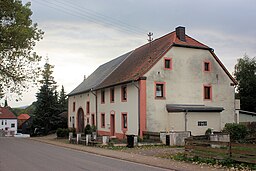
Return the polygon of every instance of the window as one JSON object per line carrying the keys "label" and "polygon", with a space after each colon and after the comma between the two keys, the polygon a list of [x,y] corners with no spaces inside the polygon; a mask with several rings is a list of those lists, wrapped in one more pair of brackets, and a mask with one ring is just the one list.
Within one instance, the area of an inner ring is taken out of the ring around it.
{"label": "window", "polygon": [[75,119],[73,115],[72,117],[72,121],[73,119],[72,126],[74,128]]}
{"label": "window", "polygon": [[70,124],[71,122],[71,115],[70,117]]}
{"label": "window", "polygon": [[207,126],[207,121],[198,121],[198,126]]}
{"label": "window", "polygon": [[127,100],[127,86],[122,86],[121,89],[121,100],[124,102],[128,101]]}
{"label": "window", "polygon": [[7,125],[7,120],[5,120],[5,125]]}
{"label": "window", "polygon": [[172,68],[172,59],[170,58],[164,58],[164,68],[168,70],[171,70]]}
{"label": "window", "polygon": [[12,123],[11,126],[11,128],[14,128],[15,127],[15,123]]}
{"label": "window", "polygon": [[203,68],[204,66],[204,71],[207,72],[209,72],[211,69],[211,65],[209,61],[204,61],[204,65]]}
{"label": "window", "polygon": [[75,112],[75,102],[73,102],[73,112]]}
{"label": "window", "polygon": [[122,127],[123,129],[127,129],[127,113],[122,113]]}
{"label": "window", "polygon": [[113,103],[115,98],[114,96],[115,94],[114,88],[110,88],[110,102]]}
{"label": "window", "polygon": [[91,124],[94,125],[95,125],[95,115],[93,113],[91,116]]}
{"label": "window", "polygon": [[205,86],[207,85],[204,85],[204,99],[207,100],[211,100],[212,98],[212,87],[209,85]]}
{"label": "window", "polygon": [[86,106],[86,113],[89,114],[90,114],[90,103],[91,102],[87,101]]}
{"label": "window", "polygon": [[156,82],[155,85],[155,97],[158,98],[165,98],[165,83],[163,82]]}
{"label": "window", "polygon": [[4,125],[4,121],[2,119],[2,125]]}
{"label": "window", "polygon": [[104,128],[105,126],[105,113],[101,113],[101,127]]}
{"label": "window", "polygon": [[105,102],[105,90],[102,90],[101,93],[101,103],[104,104]]}

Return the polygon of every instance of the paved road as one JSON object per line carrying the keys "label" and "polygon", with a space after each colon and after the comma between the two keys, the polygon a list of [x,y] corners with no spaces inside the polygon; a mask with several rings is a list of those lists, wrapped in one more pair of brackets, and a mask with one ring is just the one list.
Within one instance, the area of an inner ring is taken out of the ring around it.
{"label": "paved road", "polygon": [[16,138],[0,138],[0,171],[18,171],[16,170],[25,171],[109,171],[160,171],[164,171],[164,169],[157,168],[125,161],[100,156],[84,152],[77,151],[42,143],[34,141],[28,139]]}

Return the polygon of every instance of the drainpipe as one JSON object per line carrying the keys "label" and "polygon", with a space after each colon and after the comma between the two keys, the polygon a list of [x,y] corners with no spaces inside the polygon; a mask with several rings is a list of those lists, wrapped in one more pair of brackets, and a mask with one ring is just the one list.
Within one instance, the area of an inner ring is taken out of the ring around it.
{"label": "drainpipe", "polygon": [[187,118],[188,110],[186,108],[185,113],[185,131],[187,131]]}
{"label": "drainpipe", "polygon": [[95,105],[96,109],[95,108],[96,122],[96,130],[98,130],[98,112],[97,107],[98,109],[97,100],[97,90],[95,94],[93,91],[93,89],[91,89],[91,93],[95,96],[95,101],[96,101]]}
{"label": "drainpipe", "polygon": [[140,136],[140,87],[135,84],[133,80],[132,83],[138,90],[138,136]]}

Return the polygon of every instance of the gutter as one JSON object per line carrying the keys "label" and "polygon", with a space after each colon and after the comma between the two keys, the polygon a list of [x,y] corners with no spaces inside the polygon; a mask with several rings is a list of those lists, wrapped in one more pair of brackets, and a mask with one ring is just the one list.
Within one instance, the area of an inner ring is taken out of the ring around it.
{"label": "gutter", "polygon": [[135,84],[133,80],[132,83],[138,90],[138,136],[140,136],[140,87]]}
{"label": "gutter", "polygon": [[90,90],[90,91],[95,97],[95,108],[96,122],[96,130],[98,130],[98,111],[97,98],[97,90],[95,94],[93,91],[93,89]]}

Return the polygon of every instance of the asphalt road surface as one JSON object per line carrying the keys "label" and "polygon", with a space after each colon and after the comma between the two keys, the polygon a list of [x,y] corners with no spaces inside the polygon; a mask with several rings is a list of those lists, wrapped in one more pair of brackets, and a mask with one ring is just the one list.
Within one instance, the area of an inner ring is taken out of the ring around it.
{"label": "asphalt road surface", "polygon": [[0,139],[0,171],[164,171],[165,169],[158,168],[140,164],[125,161],[101,156],[69,149],[51,145],[42,143],[27,139],[19,138],[8,138],[4,137]]}

